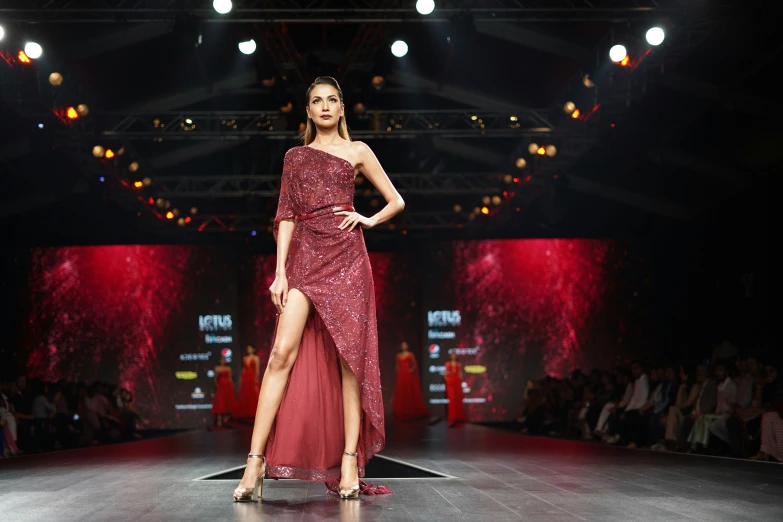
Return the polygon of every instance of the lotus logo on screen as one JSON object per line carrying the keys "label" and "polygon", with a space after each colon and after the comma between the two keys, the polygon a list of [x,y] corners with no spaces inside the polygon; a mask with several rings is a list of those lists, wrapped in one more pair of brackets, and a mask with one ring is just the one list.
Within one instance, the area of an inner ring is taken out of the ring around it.
{"label": "lotus logo on screen", "polygon": [[200,315],[198,319],[199,321],[199,331],[230,331],[233,326],[232,316],[230,315]]}
{"label": "lotus logo on screen", "polygon": [[221,352],[221,356],[225,358],[227,363],[230,363],[232,358],[232,350],[229,348],[224,348]]}
{"label": "lotus logo on screen", "polygon": [[440,353],[440,346],[436,344],[431,344],[428,349],[429,351],[430,358],[435,359],[439,357]]}
{"label": "lotus logo on screen", "polygon": [[428,311],[428,326],[430,327],[461,326],[461,314],[459,310],[442,310],[438,311]]}

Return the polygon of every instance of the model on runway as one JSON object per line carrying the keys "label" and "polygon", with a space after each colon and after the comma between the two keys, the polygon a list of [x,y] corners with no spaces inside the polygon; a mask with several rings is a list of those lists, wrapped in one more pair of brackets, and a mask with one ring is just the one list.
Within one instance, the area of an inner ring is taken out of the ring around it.
{"label": "model on runway", "polygon": [[[370,148],[362,142],[350,142],[345,119],[343,93],[332,77],[318,77],[306,92],[307,122],[303,145],[290,149],[285,155],[278,210],[274,223],[274,235],[277,242],[276,277],[269,290],[278,312],[274,343],[261,385],[251,444],[244,476],[232,495],[236,501],[250,501],[257,486],[260,502],[264,477],[323,481],[343,498],[358,498],[366,462],[386,444],[378,356],[378,341],[372,273],[362,231],[392,219],[405,205]],[[376,187],[388,204],[371,218],[354,212],[355,176],[360,172]]]}
{"label": "model on runway", "polygon": [[406,421],[425,418],[429,418],[429,412],[424,401],[420,385],[420,380],[417,363],[414,355],[409,349],[408,343],[403,341],[400,346],[400,351],[397,355],[397,369],[396,382],[393,403],[394,418],[399,421]]}
{"label": "model on runway", "polygon": [[243,368],[240,378],[239,393],[235,418],[254,418],[257,408],[260,383],[260,359],[256,354],[256,348],[252,345],[246,346],[246,354],[242,359],[242,364]]}

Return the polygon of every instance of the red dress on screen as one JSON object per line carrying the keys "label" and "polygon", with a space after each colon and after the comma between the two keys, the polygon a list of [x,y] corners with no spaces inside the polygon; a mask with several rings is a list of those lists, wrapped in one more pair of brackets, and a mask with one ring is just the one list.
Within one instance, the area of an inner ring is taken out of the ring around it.
{"label": "red dress on screen", "polygon": [[256,365],[256,359],[253,357],[245,357],[243,360],[243,368],[241,376],[238,402],[236,411],[234,415],[238,418],[254,418],[256,413],[259,396],[260,387],[256,383],[257,374]]}
{"label": "red dress on screen", "polygon": [[460,376],[460,363],[446,362],[445,367],[444,377],[446,384],[446,390],[448,401],[448,423],[452,424],[466,421],[466,417],[463,400],[462,383]]}
{"label": "red dress on screen", "polygon": [[330,489],[339,481],[344,444],[344,430],[341,377],[339,355],[346,361],[358,381],[362,413],[357,452],[360,477],[364,476],[365,466],[369,459],[385,446],[383,406],[378,358],[378,342],[373,277],[361,227],[341,230],[337,227],[345,217],[333,214],[335,206],[353,209],[355,168],[348,161],[324,151],[301,145],[288,150],[284,162],[279,203],[273,229],[275,240],[280,220],[297,217],[286,264],[289,291],[299,290],[311,299],[315,309],[307,320],[297,356],[266,447],[267,475],[272,478],[290,478],[326,482]]}
{"label": "red dress on screen", "polygon": [[393,408],[395,419],[403,421],[408,420],[429,417],[429,412],[423,398],[420,383],[419,375],[416,369],[414,359],[412,355],[397,357],[397,369],[395,389],[393,401]]}
{"label": "red dress on screen", "polygon": [[221,415],[234,414],[236,407],[235,389],[232,381],[230,371],[226,370],[216,370],[216,384],[211,413],[217,415]]}

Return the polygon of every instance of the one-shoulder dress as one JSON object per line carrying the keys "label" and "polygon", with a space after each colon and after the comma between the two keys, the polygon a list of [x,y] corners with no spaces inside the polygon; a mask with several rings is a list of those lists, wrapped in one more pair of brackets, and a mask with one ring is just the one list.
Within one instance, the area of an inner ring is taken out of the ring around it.
{"label": "one-shoulder dress", "polygon": [[360,389],[362,414],[358,448],[359,477],[364,477],[365,466],[369,459],[384,447],[385,439],[382,395],[378,357],[378,338],[372,272],[361,226],[350,231],[337,228],[345,216],[334,215],[334,208],[353,209],[355,168],[346,160],[307,145],[291,148],[285,155],[278,208],[273,228],[276,241],[280,220],[295,218],[296,222],[286,264],[289,291],[296,289],[308,296],[314,305],[314,313],[308,318],[298,353],[266,449],[267,477],[329,482],[340,478],[341,462],[344,446],[344,429],[339,355],[347,362],[357,379]]}

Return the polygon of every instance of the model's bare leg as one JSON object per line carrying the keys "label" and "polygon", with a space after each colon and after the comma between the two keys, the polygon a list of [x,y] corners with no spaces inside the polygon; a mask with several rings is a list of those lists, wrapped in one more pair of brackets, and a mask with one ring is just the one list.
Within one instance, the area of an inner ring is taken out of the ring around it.
{"label": "model's bare leg", "polygon": [[[249,454],[263,454],[271,428],[280,405],[288,378],[297,356],[300,343],[306,322],[312,308],[311,300],[300,291],[294,289],[289,292],[287,304],[280,315],[276,337],[262,381]],[[248,488],[252,487],[262,464],[262,460],[248,458],[245,472],[239,487]]]}
{"label": "model's bare leg", "polygon": [[[342,379],[343,407],[345,439],[344,453],[355,453],[357,450],[361,419],[361,406],[359,385],[355,375],[346,361],[340,356]],[[341,473],[340,489],[349,489],[358,483],[357,464],[357,457],[343,455]]]}

